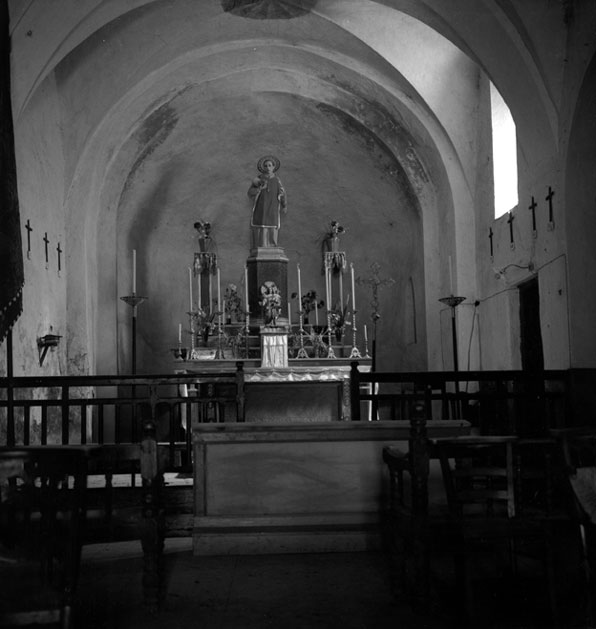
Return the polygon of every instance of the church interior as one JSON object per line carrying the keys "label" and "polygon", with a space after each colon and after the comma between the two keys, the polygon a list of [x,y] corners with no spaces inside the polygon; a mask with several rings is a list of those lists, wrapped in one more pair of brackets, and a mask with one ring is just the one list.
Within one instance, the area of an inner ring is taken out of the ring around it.
{"label": "church interior", "polygon": [[[589,241],[596,236],[596,4],[589,0],[30,0],[2,1],[0,269],[0,484],[8,481],[16,462],[43,470],[50,447],[52,466],[65,447],[110,479],[132,474],[143,546],[138,549],[138,585],[152,590],[165,538],[185,538],[190,556],[216,557],[317,555],[385,558],[377,525],[396,478],[424,479],[422,504],[432,506],[445,460],[433,439],[488,436],[517,439],[557,461],[569,455],[572,429],[594,426],[596,358],[596,247]],[[183,497],[160,519],[164,472]],[[414,600],[422,601],[426,555],[413,558]],[[95,587],[84,567],[91,547],[84,544],[79,574],[83,601]],[[212,626],[295,626],[271,617],[224,625],[218,616]],[[429,553],[432,524],[415,510],[409,522],[423,522]],[[192,564],[165,553],[170,573]],[[354,628],[386,626],[354,614]],[[403,605],[403,626],[419,626],[409,606]],[[592,521],[580,524],[585,552]],[[312,616],[296,626],[330,626]],[[517,440],[507,456],[523,461]],[[392,456],[396,445],[410,451],[399,461]],[[439,615],[426,626],[448,626]],[[413,548],[422,541],[402,536]]]}

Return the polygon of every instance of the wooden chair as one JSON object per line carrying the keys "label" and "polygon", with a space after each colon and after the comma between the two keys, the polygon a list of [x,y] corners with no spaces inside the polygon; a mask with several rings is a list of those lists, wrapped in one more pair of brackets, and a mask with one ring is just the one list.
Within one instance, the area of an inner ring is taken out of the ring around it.
{"label": "wooden chair", "polygon": [[[523,556],[525,561],[534,556],[542,567],[547,584],[552,620],[557,620],[556,587],[549,532],[542,517],[535,513],[523,515],[517,492],[521,486],[519,476],[521,469],[516,464],[516,448],[519,440],[514,436],[470,437],[439,439],[433,442],[440,460],[450,516],[452,537],[449,541],[453,548],[456,561],[455,567],[458,586],[464,597],[464,612],[470,622],[479,622],[479,592],[473,584],[479,578],[495,579],[494,568],[503,563],[503,574],[498,569],[494,584],[500,588],[504,586],[512,594],[520,581],[519,559]],[[531,572],[535,576],[535,566]]]}
{"label": "wooden chair", "polygon": [[596,479],[596,427],[587,426],[562,429],[554,429],[550,431],[559,444],[568,484],[568,508],[571,519],[577,531],[576,539],[578,544],[581,565],[583,573],[583,604],[586,626],[593,627],[596,623]]}
{"label": "wooden chair", "polygon": [[80,564],[81,526],[84,515],[84,497],[89,447],[30,447],[0,448],[0,484],[2,488],[0,507],[0,570],[2,574],[0,593],[0,626],[22,626],[34,624],[54,624],[66,629],[72,625],[72,614]]}

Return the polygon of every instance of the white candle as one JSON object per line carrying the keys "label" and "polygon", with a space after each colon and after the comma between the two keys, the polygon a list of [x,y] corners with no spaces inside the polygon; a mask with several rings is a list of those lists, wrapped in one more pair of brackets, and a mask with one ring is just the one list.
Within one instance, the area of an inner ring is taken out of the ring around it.
{"label": "white candle", "polygon": [[368,340],[367,327],[368,326],[364,325],[364,338],[367,343]]}
{"label": "white candle", "polygon": [[132,254],[132,295],[136,294],[136,251],[137,250],[133,249]]}
{"label": "white candle", "polygon": [[298,290],[298,297],[299,309],[301,312],[302,308],[302,304],[301,297],[302,299],[301,281],[301,273],[299,264],[297,264],[297,270]]}
{"label": "white candle", "polygon": [[315,311],[315,324],[317,327],[319,323],[318,318],[318,302],[316,298],[315,300],[315,305],[314,303]]}
{"label": "white candle", "polygon": [[344,304],[343,293],[343,270],[340,270],[339,277],[339,296],[340,306],[343,311]]}
{"label": "white candle", "polygon": [[248,275],[247,266],[245,266],[244,270],[245,292],[245,309],[248,314],[249,311],[249,304],[248,283]]}
{"label": "white candle", "polygon": [[178,331],[178,343],[181,344],[182,340],[182,324],[179,324]]}
{"label": "white candle", "polygon": [[449,263],[449,274],[450,290],[450,294],[452,295],[454,294],[453,287],[454,282],[453,281],[453,276],[452,259],[450,255],[448,259]]}
{"label": "white candle", "polygon": [[325,272],[325,278],[326,298],[326,302],[327,310],[328,314],[331,310],[330,297],[330,269],[326,267]]}
{"label": "white candle", "polygon": [[288,321],[290,328],[292,324],[291,313],[291,303],[289,300],[287,305],[288,307]]}
{"label": "white candle", "polygon": [[[217,267],[217,308],[218,312],[221,312],[221,294],[220,275],[220,269],[221,268]],[[220,313],[219,317],[220,323],[221,321],[221,317],[222,315]]]}
{"label": "white candle", "polygon": [[189,278],[189,304],[190,310],[192,313],[193,309],[193,300],[192,279],[192,270],[189,266],[188,270]]}
{"label": "white candle", "polygon": [[352,306],[354,311],[356,310],[355,291],[355,284],[354,267],[352,262],[350,265],[351,270],[351,274],[352,296]]}
{"label": "white candle", "polygon": [[202,309],[201,308],[202,298],[202,288],[201,286],[202,274],[199,272],[197,276],[197,281],[198,301],[198,310]]}
{"label": "white candle", "polygon": [[209,276],[208,274],[209,279],[208,290],[208,313],[211,314],[213,308],[212,303],[212,275],[210,269],[209,272]]}

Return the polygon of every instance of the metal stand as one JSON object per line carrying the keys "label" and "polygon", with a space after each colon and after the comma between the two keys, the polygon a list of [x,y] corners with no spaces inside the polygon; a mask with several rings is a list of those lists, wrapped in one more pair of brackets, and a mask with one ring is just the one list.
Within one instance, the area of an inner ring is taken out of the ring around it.
{"label": "metal stand", "polygon": [[132,295],[121,297],[120,299],[132,307],[132,374],[136,375],[136,329],[137,307],[148,298],[140,296],[138,296],[134,293]]}
{"label": "metal stand", "polygon": [[[463,297],[450,295],[449,297],[439,299],[440,302],[448,305],[451,309],[451,326],[452,332],[453,354],[454,372],[458,372],[458,358],[457,339],[456,320],[455,311],[458,305],[462,303],[467,298]],[[459,392],[459,382],[456,378],[455,383],[455,391],[457,395]]]}

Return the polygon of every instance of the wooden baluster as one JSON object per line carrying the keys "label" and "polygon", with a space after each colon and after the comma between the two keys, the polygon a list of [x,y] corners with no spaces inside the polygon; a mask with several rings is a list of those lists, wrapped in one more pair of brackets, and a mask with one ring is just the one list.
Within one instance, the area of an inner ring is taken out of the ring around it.
{"label": "wooden baluster", "polygon": [[350,382],[351,413],[351,421],[361,421],[360,400],[360,374],[358,368],[358,361],[351,361]]}

